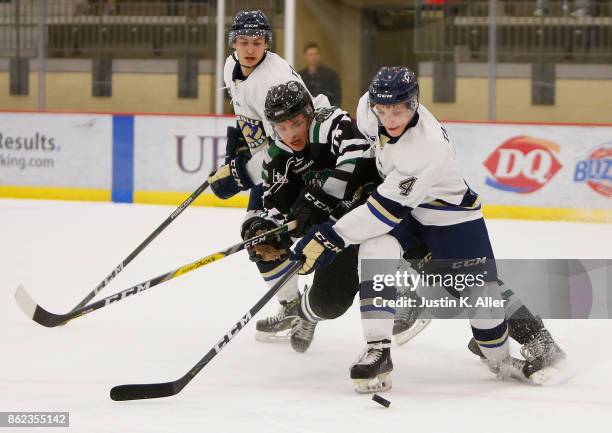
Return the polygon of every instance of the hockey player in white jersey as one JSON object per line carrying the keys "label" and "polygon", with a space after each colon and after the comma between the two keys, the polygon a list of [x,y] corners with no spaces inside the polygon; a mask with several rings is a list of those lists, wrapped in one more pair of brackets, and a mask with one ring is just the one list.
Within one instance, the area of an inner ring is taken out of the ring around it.
{"label": "hockey player in white jersey", "polygon": [[[360,244],[359,259],[388,259],[390,273],[396,267],[403,250],[415,240],[425,243],[434,259],[448,260],[484,258],[483,263],[465,270],[466,273],[486,275],[486,282],[478,294],[493,299],[501,299],[492,249],[481,212],[479,197],[466,184],[459,172],[453,149],[445,130],[428,110],[418,103],[418,86],[414,73],[403,67],[385,68],[375,76],[368,93],[367,115],[371,112],[376,120],[376,132],[369,135],[375,139],[376,163],[384,181],[363,205],[350,212],[333,224],[327,223],[312,227],[293,248],[293,259],[305,260],[301,272],[308,273],[332,262],[337,254],[350,245]],[[386,287],[381,291],[375,290],[371,275],[365,275],[362,268],[360,293],[363,330],[367,345],[363,354],[350,370],[358,393],[390,389],[390,373],[393,368],[390,353],[390,340],[395,310],[387,301],[395,299],[395,287]],[[529,363],[509,356],[507,323],[503,307],[475,309],[470,317],[474,338],[490,369],[500,376],[527,380],[533,372]],[[358,122],[362,123],[364,113],[358,110]],[[375,297],[382,298],[383,302],[372,302]]]}
{"label": "hockey player in white jersey", "polygon": [[[562,361],[567,357],[564,352],[557,344],[550,333],[545,327],[541,318],[533,314],[517,295],[500,280],[498,280],[502,293],[508,325],[508,335],[521,345],[521,353],[529,363],[528,368],[531,373],[552,367],[563,371],[566,367]],[[423,312],[422,308],[399,307],[396,313],[393,332],[393,336],[398,344],[403,344],[420,332],[428,325],[431,319],[427,317],[427,312],[417,319],[416,316]],[[367,91],[359,100],[357,111],[357,121],[359,129],[374,145],[378,136],[379,126],[379,119],[371,108],[369,100],[369,95]],[[418,271],[423,271],[431,258],[431,252],[425,244],[413,236],[409,243],[399,235],[404,251],[403,257],[412,264],[413,268]],[[469,350],[474,354],[485,359],[473,337],[468,344]],[[558,376],[566,376],[568,372],[564,371]],[[551,373],[542,371],[541,375]]]}
{"label": "hockey player in white jersey", "polygon": [[[272,42],[272,31],[266,16],[260,11],[240,11],[235,17],[229,32],[229,44],[234,50],[224,64],[224,81],[230,95],[237,122],[236,128],[228,128],[228,138],[225,164],[209,175],[210,188],[218,198],[227,199],[242,191],[250,190],[248,210],[241,229],[241,235],[246,239],[255,235],[261,228],[253,224],[257,222],[256,216],[263,208],[261,178],[263,158],[272,129],[264,115],[265,100],[268,89],[273,86],[293,80],[301,82],[301,78],[285,60],[269,50]],[[261,341],[288,341],[291,324],[297,313],[298,299],[297,275],[276,295],[282,305],[277,315],[258,321],[256,338]],[[256,263],[267,283],[271,286],[282,276],[289,262],[285,260],[280,263]],[[315,105],[330,105],[324,96],[316,100]],[[251,260],[258,262],[257,256],[249,249]]]}
{"label": "hockey player in white jersey", "polygon": [[[521,353],[529,363],[529,367],[533,372],[554,366],[560,370],[564,368],[562,362],[566,357],[564,352],[558,345],[539,317],[533,314],[511,289],[505,286],[500,279],[499,283],[502,288],[502,297],[508,322],[508,335],[521,345]],[[399,307],[396,312],[393,335],[397,344],[403,344],[420,332],[428,325],[431,319],[427,317],[427,312],[417,319],[416,317],[424,310],[420,308]],[[357,124],[361,132],[374,144],[378,136],[379,119],[370,107],[369,96],[367,92],[360,98],[357,109]],[[414,269],[423,270],[423,264],[429,261],[431,253],[424,243],[414,238],[408,245],[402,245],[405,251],[403,257],[413,264]],[[483,355],[473,337],[468,344],[469,351],[483,359]]]}

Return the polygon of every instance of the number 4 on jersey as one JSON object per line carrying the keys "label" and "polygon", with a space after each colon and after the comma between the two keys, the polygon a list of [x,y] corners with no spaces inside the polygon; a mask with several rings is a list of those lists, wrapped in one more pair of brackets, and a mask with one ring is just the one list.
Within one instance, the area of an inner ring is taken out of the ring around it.
{"label": "number 4 on jersey", "polygon": [[404,196],[408,196],[408,195],[411,191],[417,178],[412,176],[402,181],[399,184],[400,191],[400,195]]}

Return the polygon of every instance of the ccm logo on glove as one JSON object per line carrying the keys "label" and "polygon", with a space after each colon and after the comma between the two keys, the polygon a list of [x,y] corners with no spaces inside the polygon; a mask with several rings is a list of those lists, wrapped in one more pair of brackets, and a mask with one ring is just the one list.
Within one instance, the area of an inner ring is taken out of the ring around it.
{"label": "ccm logo on glove", "polygon": [[322,235],[318,230],[315,234],[315,238],[327,249],[332,251],[336,253],[342,252],[342,248],[340,248],[333,243],[331,242]]}

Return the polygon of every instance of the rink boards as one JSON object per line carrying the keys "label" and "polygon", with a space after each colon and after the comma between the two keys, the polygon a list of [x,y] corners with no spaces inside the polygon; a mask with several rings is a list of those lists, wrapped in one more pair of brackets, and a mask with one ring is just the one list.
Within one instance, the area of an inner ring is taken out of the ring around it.
{"label": "rink boards", "polygon": [[[170,204],[178,205],[205,180],[209,172],[224,160],[226,128],[234,123],[233,116],[189,116],[64,113],[6,113],[0,113],[0,197],[30,198]],[[612,125],[572,125],[445,122],[446,131],[457,152],[457,156],[468,185],[482,196],[487,217],[612,222]],[[205,192],[194,204],[218,206],[246,206],[246,193],[224,202]]]}

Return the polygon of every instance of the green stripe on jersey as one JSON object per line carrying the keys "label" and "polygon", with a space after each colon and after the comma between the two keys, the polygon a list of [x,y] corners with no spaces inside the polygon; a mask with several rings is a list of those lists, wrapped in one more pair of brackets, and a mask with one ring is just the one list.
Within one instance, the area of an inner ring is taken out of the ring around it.
{"label": "green stripe on jersey", "polygon": [[268,154],[271,160],[278,156],[284,154],[290,155],[290,153],[284,150],[279,147],[273,142],[268,146]]}
{"label": "green stripe on jersey", "polygon": [[321,123],[314,121],[313,136],[311,140],[311,142],[320,142],[319,137]]}
{"label": "green stripe on jersey", "polygon": [[356,164],[357,162],[360,158],[352,158],[343,161],[339,163],[338,163],[336,167],[339,167],[346,164]]}

